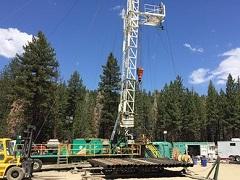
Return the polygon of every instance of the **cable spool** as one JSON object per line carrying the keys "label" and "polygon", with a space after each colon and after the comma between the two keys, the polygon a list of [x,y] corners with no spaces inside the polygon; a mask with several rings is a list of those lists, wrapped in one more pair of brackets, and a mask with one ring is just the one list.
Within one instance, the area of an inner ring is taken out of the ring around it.
{"label": "cable spool", "polygon": [[192,160],[190,156],[185,154],[181,155],[181,153],[178,157],[178,161],[190,163],[192,163]]}

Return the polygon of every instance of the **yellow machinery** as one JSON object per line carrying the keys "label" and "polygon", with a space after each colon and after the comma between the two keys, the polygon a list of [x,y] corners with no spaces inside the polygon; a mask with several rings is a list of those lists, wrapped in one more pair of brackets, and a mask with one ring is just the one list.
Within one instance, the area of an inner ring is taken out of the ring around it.
{"label": "yellow machinery", "polygon": [[25,174],[23,169],[21,166],[20,157],[16,157],[14,154],[14,143],[8,138],[0,138],[0,178],[5,178],[5,177],[9,180],[20,180],[24,178],[25,176]]}
{"label": "yellow machinery", "polygon": [[33,126],[28,126],[27,130],[25,131],[24,132],[24,144],[22,149],[21,150],[21,154],[18,155],[20,156],[16,156],[15,146],[15,142],[8,138],[0,138],[0,178],[6,178],[9,180],[21,180],[25,178],[30,179],[31,179],[32,175],[32,170],[34,161],[32,160],[30,156],[32,144],[32,138],[33,132],[36,128]]}
{"label": "yellow machinery", "polygon": [[161,156],[158,150],[153,144],[150,143],[146,145],[146,149],[148,149],[150,151],[154,158],[161,158]]}

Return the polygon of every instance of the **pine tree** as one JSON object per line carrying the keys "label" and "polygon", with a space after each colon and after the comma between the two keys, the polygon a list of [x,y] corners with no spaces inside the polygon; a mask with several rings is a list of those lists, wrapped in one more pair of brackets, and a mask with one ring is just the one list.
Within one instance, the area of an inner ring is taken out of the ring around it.
{"label": "pine tree", "polygon": [[197,114],[199,115],[198,122],[200,126],[199,133],[199,139],[197,140],[202,141],[207,141],[207,128],[206,130],[207,124],[207,120],[206,115],[207,117],[206,110],[206,98],[207,97],[203,96],[198,97],[200,96],[197,97],[198,100],[196,104],[197,110]]}
{"label": "pine tree", "polygon": [[[16,104],[19,104],[21,101],[15,99],[15,102],[13,98],[14,93],[13,89],[15,77],[14,75],[18,67],[15,59],[12,59],[8,65],[6,65],[0,74],[0,90],[1,88],[0,95],[0,117],[1,121],[0,128],[0,133],[2,137],[7,137],[5,136],[11,137],[15,137],[20,132],[21,128],[20,129],[23,119],[23,112],[21,108],[20,109],[16,108]],[[15,112],[17,113],[13,113],[13,111]]]}
{"label": "pine tree", "polygon": [[225,119],[228,125],[227,124],[228,129],[227,129],[229,133],[227,139],[230,140],[230,138],[236,137],[237,133],[237,131],[239,123],[237,118],[238,114],[237,99],[237,87],[235,82],[231,75],[232,74],[229,74],[226,85],[226,100],[225,115]]}
{"label": "pine tree", "polygon": [[226,118],[226,113],[225,115],[226,109],[225,110],[226,106],[226,96],[225,92],[221,89],[219,94],[217,103],[218,115],[217,128],[217,132],[218,140],[224,140],[226,139],[227,127],[228,125],[225,118]]}
{"label": "pine tree", "polygon": [[104,97],[103,98],[103,93],[100,91],[99,91],[95,94],[97,94],[96,97],[96,102],[94,106],[93,115],[93,137],[99,137],[99,136],[101,117],[103,106],[102,100]]}
{"label": "pine tree", "polygon": [[237,131],[236,133],[236,137],[240,137],[240,78],[238,77],[236,84],[236,89],[237,87],[236,94],[237,108],[237,113],[236,117],[237,115],[236,119],[237,123],[236,121],[236,127]]}
{"label": "pine tree", "polygon": [[36,126],[38,131],[42,131],[38,137],[39,141],[43,140],[52,136],[52,132],[48,129],[53,126],[50,121],[49,116],[51,112],[54,99],[54,94],[56,90],[56,83],[58,76],[58,63],[56,59],[56,55],[54,50],[48,42],[46,38],[42,32],[39,32],[37,36],[32,38],[32,42],[30,42],[25,46],[23,48],[25,52],[21,55],[17,55],[16,60],[18,68],[17,72],[15,72],[16,82],[14,89],[16,95],[15,99],[24,101],[24,118],[26,124],[32,124]]}
{"label": "pine tree", "polygon": [[67,87],[65,83],[65,82],[60,81],[58,84],[54,98],[54,101],[53,106],[55,106],[56,107],[52,109],[51,118],[54,122],[53,123],[54,125],[52,131],[53,129],[53,138],[63,140],[66,138],[65,133],[66,135],[66,130],[65,125],[66,117],[65,110],[66,110],[68,94],[67,93]]}
{"label": "pine tree", "polygon": [[151,93],[147,94],[146,91],[138,91],[136,92],[135,111],[135,127],[134,129],[136,133],[137,137],[139,137],[143,134],[144,134],[149,138],[153,138],[153,134],[152,132],[153,126],[152,128],[153,120],[151,119],[151,115],[150,115],[152,107],[151,98]]}
{"label": "pine tree", "polygon": [[167,131],[167,121],[166,104],[167,100],[166,99],[166,95],[165,95],[167,90],[168,90],[169,87],[166,83],[163,89],[160,93],[157,93],[157,115],[156,124],[154,129],[154,133],[155,137],[154,139],[160,141],[158,140],[163,140],[163,133],[166,129]]}
{"label": "pine tree", "polygon": [[179,139],[180,137],[182,126],[182,105],[184,89],[182,82],[182,80],[180,76],[177,76],[176,80],[169,85],[169,90],[166,97],[168,99],[166,108],[167,114],[167,123],[168,135],[172,141],[175,141]]}
{"label": "pine tree", "polygon": [[[183,117],[182,124],[182,128],[181,132],[182,136],[181,140],[188,141],[192,141],[196,139],[197,139],[199,131],[199,118],[197,110],[197,100],[196,95],[193,90],[191,91],[190,92],[187,88],[186,91],[184,94],[184,98],[182,108],[182,119]],[[191,136],[188,135],[191,134]]]}
{"label": "pine tree", "polygon": [[150,134],[152,138],[152,140],[155,140],[156,139],[155,128],[157,123],[158,115],[158,102],[157,104],[158,96],[158,92],[156,91],[152,94],[151,99],[150,113],[149,117],[150,116],[151,123],[149,129],[150,127]]}
{"label": "pine tree", "polygon": [[73,127],[74,133],[74,137],[77,138],[88,138],[92,137],[93,133],[92,124],[93,124],[92,120],[93,108],[94,102],[91,96],[91,92],[87,92],[85,96],[83,101],[79,101],[79,102],[77,105],[77,109],[75,118],[74,123],[74,129]]}
{"label": "pine tree", "polygon": [[207,140],[212,142],[216,142],[217,140],[217,123],[219,118],[218,115],[217,102],[218,94],[211,80],[208,87],[208,95],[206,101],[206,110],[207,118]]}
{"label": "pine tree", "polygon": [[[66,132],[69,139],[72,139],[74,136],[74,132],[76,135],[76,129],[78,129],[80,128],[75,125],[78,124],[79,126],[79,122],[76,121],[81,121],[80,114],[81,114],[80,111],[84,111],[85,110],[84,103],[86,102],[84,102],[86,91],[85,85],[84,87],[81,77],[80,79],[80,74],[76,71],[74,71],[70,78],[69,82],[68,80],[67,93],[68,95],[66,109],[65,116],[66,114],[66,128],[67,126]],[[77,112],[79,114],[77,118],[76,117]]]}
{"label": "pine tree", "polygon": [[165,130],[168,132],[167,136],[169,141],[175,141],[180,139],[181,132],[182,128],[182,123],[183,119],[182,114],[182,110],[184,94],[184,88],[181,77],[177,76],[175,81],[171,81],[169,85],[166,84],[160,94],[158,102],[158,119],[156,123],[156,127],[155,134],[158,138],[163,139],[163,133]]}
{"label": "pine tree", "polygon": [[103,70],[102,76],[101,74],[100,76],[99,91],[102,95],[101,103],[102,103],[101,115],[101,119],[99,125],[99,136],[102,138],[110,138],[111,133],[113,129],[114,123],[116,121],[118,110],[119,99],[120,79],[120,69],[115,58],[111,52],[108,57],[107,62],[105,66],[102,66]]}
{"label": "pine tree", "polygon": [[6,70],[2,70],[4,71],[0,73],[0,90],[0,117],[1,121],[0,126],[0,136],[4,137],[6,133],[7,128],[6,130],[7,124],[6,117],[10,110],[10,106],[9,105],[10,103],[8,98],[9,88],[10,86],[11,88],[11,84],[7,75],[7,74]]}

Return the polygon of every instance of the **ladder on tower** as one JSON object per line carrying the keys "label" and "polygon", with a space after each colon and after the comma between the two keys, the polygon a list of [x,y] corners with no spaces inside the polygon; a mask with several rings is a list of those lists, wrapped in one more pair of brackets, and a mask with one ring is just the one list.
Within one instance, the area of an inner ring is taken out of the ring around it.
{"label": "ladder on tower", "polygon": [[151,153],[149,154],[152,154],[153,158],[160,158],[161,157],[160,153],[156,147],[157,146],[155,146],[152,144],[147,144],[146,147],[147,151]]}

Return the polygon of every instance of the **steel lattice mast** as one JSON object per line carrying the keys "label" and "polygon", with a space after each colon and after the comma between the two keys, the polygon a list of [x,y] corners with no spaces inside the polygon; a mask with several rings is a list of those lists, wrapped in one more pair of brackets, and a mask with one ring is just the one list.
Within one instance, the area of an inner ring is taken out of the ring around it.
{"label": "steel lattice mast", "polygon": [[125,13],[124,11],[123,18],[124,22],[123,29],[124,33],[123,48],[122,70],[121,85],[120,100],[118,112],[118,117],[116,122],[114,128],[111,138],[113,141],[116,131],[117,127],[120,123],[120,127],[125,128],[125,136],[131,137],[127,139],[132,139],[132,135],[128,133],[129,128],[134,128],[134,116],[135,98],[136,82],[137,76],[136,78],[137,62],[138,47],[139,27],[140,25],[161,26],[164,20],[165,14],[165,7],[162,3],[159,5],[150,5],[148,4],[144,5],[144,12],[140,12],[140,0],[127,0],[127,9]]}

